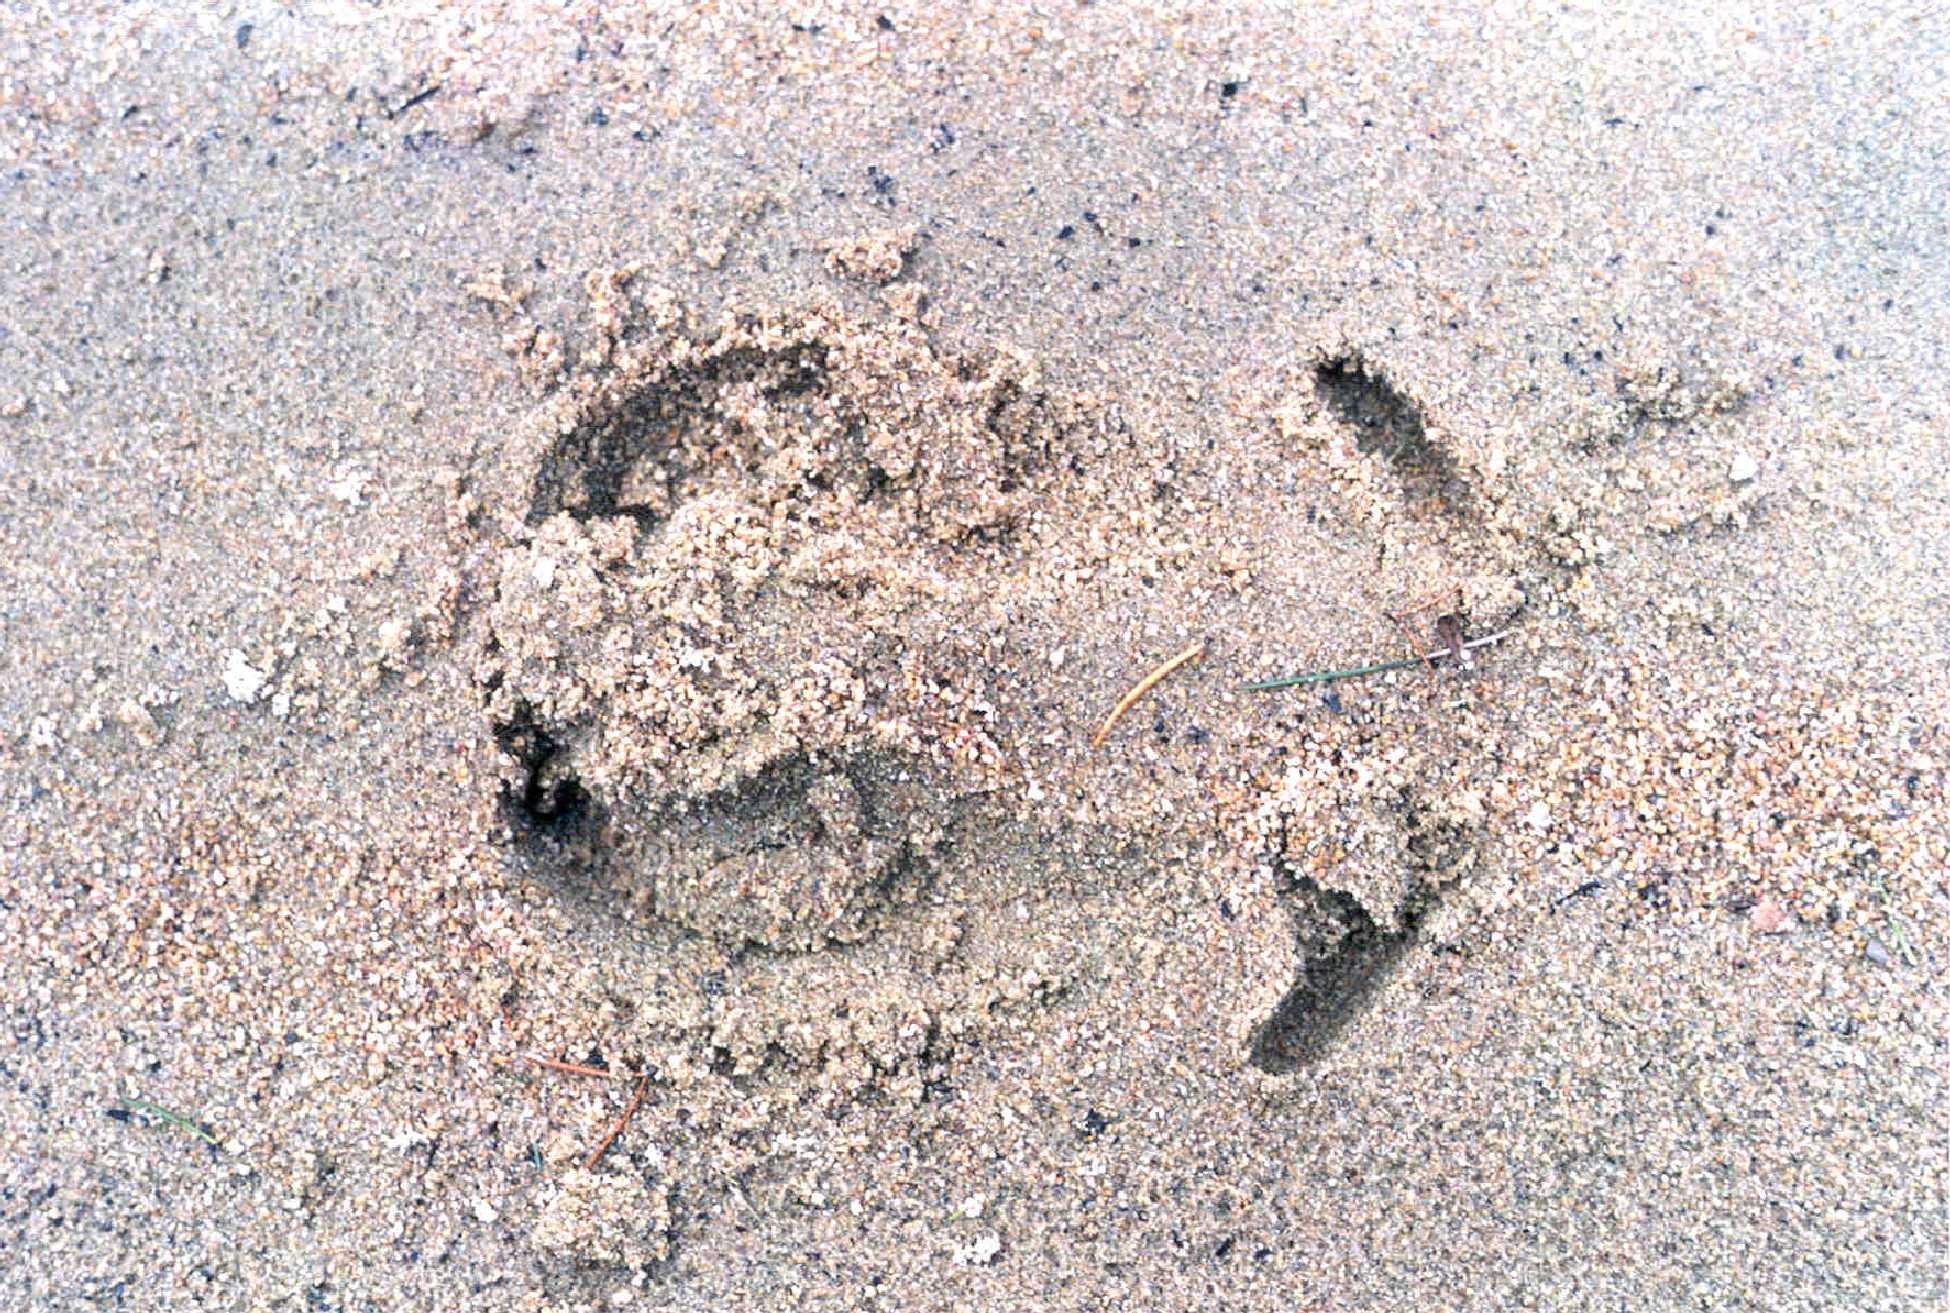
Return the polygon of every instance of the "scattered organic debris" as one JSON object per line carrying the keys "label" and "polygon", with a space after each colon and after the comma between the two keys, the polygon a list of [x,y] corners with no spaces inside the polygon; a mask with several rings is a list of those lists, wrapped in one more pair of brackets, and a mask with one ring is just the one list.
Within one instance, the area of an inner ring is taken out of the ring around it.
{"label": "scattered organic debris", "polygon": [[[524,1054],[517,1058],[495,1058],[496,1065],[506,1066],[522,1060],[541,1069],[577,1076],[607,1080],[629,1080],[628,1074],[590,1065],[543,1057],[535,1054]],[[604,1137],[589,1153],[583,1165],[585,1171],[593,1169],[629,1123],[646,1095],[651,1073],[646,1069],[636,1076],[636,1087],[622,1114]]]}

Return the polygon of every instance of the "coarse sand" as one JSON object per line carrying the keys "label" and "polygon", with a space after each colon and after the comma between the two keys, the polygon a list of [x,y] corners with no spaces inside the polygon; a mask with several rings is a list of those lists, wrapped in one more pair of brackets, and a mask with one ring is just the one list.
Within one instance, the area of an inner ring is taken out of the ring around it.
{"label": "coarse sand", "polygon": [[916,6],[254,5],[37,9],[0,18],[0,550],[0,1309],[1936,1309],[1945,1303],[1946,719],[1950,719],[1950,24],[1926,8]]}

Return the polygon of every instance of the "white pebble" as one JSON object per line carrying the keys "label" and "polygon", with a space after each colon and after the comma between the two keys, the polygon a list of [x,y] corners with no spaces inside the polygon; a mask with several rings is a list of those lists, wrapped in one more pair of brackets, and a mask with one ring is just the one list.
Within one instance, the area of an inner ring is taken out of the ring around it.
{"label": "white pebble", "polygon": [[1744,452],[1734,454],[1731,460],[1728,473],[1730,481],[1737,484],[1749,482],[1756,478],[1759,472],[1759,463],[1754,457]]}
{"label": "white pebble", "polygon": [[348,464],[341,466],[336,478],[327,484],[328,490],[333,497],[348,506],[356,507],[362,504],[365,485],[371,476],[368,471],[356,465]]}
{"label": "white pebble", "polygon": [[230,649],[225,652],[222,679],[228,694],[232,700],[248,706],[260,697],[269,678],[269,673],[251,666],[242,650]]}
{"label": "white pebble", "polygon": [[1001,1242],[998,1235],[988,1234],[957,1250],[955,1256],[958,1262],[970,1265],[986,1265],[994,1259],[1001,1249]]}

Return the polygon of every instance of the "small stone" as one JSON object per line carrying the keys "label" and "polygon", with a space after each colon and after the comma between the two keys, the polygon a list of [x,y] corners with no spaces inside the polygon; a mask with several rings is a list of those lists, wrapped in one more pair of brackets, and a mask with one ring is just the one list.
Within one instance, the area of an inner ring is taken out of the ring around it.
{"label": "small stone", "polygon": [[1000,1237],[992,1233],[983,1236],[972,1243],[957,1250],[955,1256],[957,1261],[969,1265],[988,1265],[999,1254],[1001,1247]]}
{"label": "small stone", "polygon": [[349,507],[357,507],[363,504],[364,489],[371,476],[367,470],[355,464],[348,463],[342,466],[333,480],[327,486],[329,493],[336,499]]}
{"label": "small stone", "polygon": [[473,1210],[475,1218],[484,1223],[494,1223],[498,1218],[498,1212],[491,1203],[484,1199],[477,1199],[474,1204]]}
{"label": "small stone", "polygon": [[1526,815],[1526,822],[1532,828],[1540,831],[1548,828],[1551,822],[1552,814],[1550,807],[1544,801],[1540,800],[1531,805]]}
{"label": "small stone", "polygon": [[397,660],[405,652],[411,631],[409,622],[395,617],[382,622],[378,627],[377,636],[378,646],[383,657]]}
{"label": "small stone", "polygon": [[1787,926],[1792,916],[1777,899],[1763,898],[1750,912],[1750,924],[1757,933],[1770,935],[1782,932]]}
{"label": "small stone", "polygon": [[1865,947],[1865,955],[1873,964],[1883,967],[1890,965],[1891,957],[1888,949],[1879,939],[1870,938]]}
{"label": "small stone", "polygon": [[117,710],[117,718],[136,738],[139,743],[146,747],[154,747],[161,742],[161,730],[150,711],[138,700],[132,697],[123,699]]}
{"label": "small stone", "polygon": [[1760,469],[1758,461],[1747,452],[1735,453],[1730,462],[1728,476],[1731,482],[1738,484],[1749,482],[1756,478]]}
{"label": "small stone", "polygon": [[240,649],[230,649],[225,652],[222,680],[231,699],[241,704],[250,705],[261,696],[270,676],[268,672],[253,667]]}

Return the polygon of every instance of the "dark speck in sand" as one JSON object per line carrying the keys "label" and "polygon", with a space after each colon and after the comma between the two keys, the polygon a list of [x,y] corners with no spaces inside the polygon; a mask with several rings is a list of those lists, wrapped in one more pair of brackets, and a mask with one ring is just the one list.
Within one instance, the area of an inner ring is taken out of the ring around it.
{"label": "dark speck in sand", "polygon": [[1601,881],[1595,879],[1586,881],[1558,897],[1553,904],[1554,908],[1579,898],[1589,896],[1598,892],[1603,887]]}

